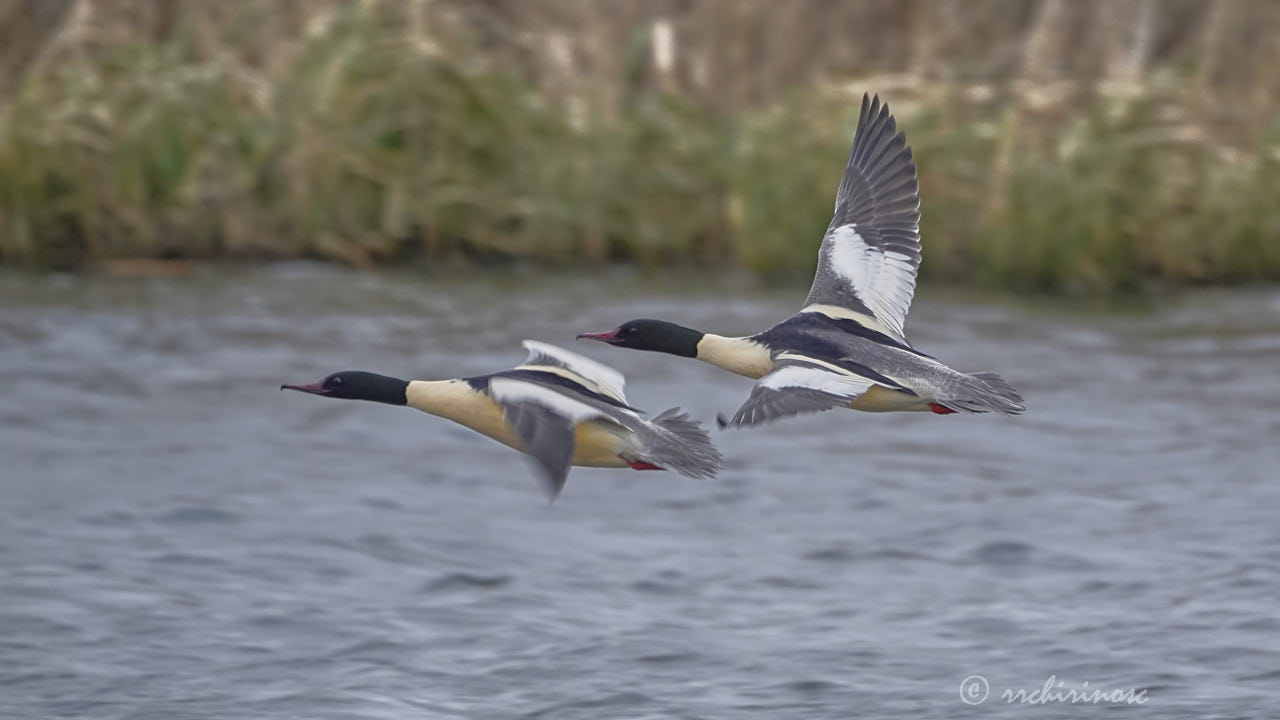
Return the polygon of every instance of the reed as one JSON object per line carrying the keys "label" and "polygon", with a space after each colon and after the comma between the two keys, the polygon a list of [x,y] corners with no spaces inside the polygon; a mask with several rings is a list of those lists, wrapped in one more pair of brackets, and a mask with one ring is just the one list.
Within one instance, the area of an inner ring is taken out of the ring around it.
{"label": "reed", "polygon": [[[493,32],[451,3],[287,3],[212,9],[219,4],[180,4],[155,32],[156,20],[93,19],[94,3],[72,3],[12,86],[0,87],[0,264],[33,268],[75,268],[118,257],[237,258],[327,258],[358,265],[413,261],[676,264],[735,263],[773,278],[801,278],[811,269],[855,123],[858,95],[881,89],[908,132],[921,172],[926,277],[1016,291],[1067,293],[1134,291],[1156,283],[1231,283],[1280,279],[1280,116],[1265,98],[1223,121],[1225,103],[1205,97],[1206,74],[1175,67],[1097,78],[1015,79],[930,78],[938,50],[918,50],[919,72],[836,85],[817,76],[764,91],[739,87],[718,94],[700,90],[693,71],[668,64],[653,18],[623,18],[595,34],[614,39],[613,53],[586,67],[572,41],[553,34],[535,46],[553,60],[518,62],[522,46],[496,44]],[[249,51],[264,32],[276,45],[256,58]],[[1032,17],[1024,42],[1049,44]],[[766,7],[730,4],[718,6],[731,15]],[[515,3],[509,22],[529,24]],[[755,18],[721,17],[726,28]]]}

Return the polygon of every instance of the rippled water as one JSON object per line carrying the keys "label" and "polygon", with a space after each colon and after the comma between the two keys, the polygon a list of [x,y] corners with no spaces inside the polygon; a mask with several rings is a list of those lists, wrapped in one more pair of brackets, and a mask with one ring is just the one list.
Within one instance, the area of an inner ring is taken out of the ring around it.
{"label": "rippled water", "polygon": [[[738,283],[690,292],[691,279],[655,285],[619,273],[593,279],[478,277],[433,280],[290,265],[250,271],[203,270],[192,279],[120,280],[78,277],[0,278],[0,718],[600,718],[1091,717],[1101,710],[1053,703],[1032,710],[1000,699],[1004,689],[1037,690],[1052,676],[1069,687],[1146,690],[1146,705],[1124,710],[1155,717],[1260,717],[1280,708],[1280,419],[1280,290],[1185,295],[1154,310],[1107,315],[926,295],[914,308],[910,330],[916,346],[964,369],[998,369],[1025,393],[1030,410],[1021,418],[830,413],[747,432],[714,434],[729,461],[719,480],[700,483],[669,473],[574,469],[562,500],[549,507],[521,456],[466,430],[409,410],[278,393],[277,385],[353,368],[428,379],[482,373],[512,366],[525,336],[562,343],[634,316],[659,316],[731,334],[758,330],[793,311],[803,291],[767,292]],[[680,403],[705,421],[738,405],[750,382],[678,358],[577,345],[628,373],[631,400],[652,412]],[[982,674],[992,694],[979,708],[962,703],[961,680]]]}

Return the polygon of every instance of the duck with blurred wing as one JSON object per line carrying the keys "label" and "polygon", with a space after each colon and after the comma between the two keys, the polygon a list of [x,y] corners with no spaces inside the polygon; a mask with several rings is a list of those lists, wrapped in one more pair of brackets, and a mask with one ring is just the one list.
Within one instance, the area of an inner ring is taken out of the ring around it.
{"label": "duck with blurred wing", "polygon": [[333,398],[364,400],[409,407],[451,420],[532,456],[552,500],[561,492],[571,466],[631,468],[641,470],[671,470],[696,478],[714,477],[723,460],[705,430],[675,407],[649,420],[628,404],[623,392],[625,380],[616,370],[571,352],[541,342],[526,340],[523,344],[529,355],[523,363],[511,370],[461,379],[408,381],[368,372],[348,371],[335,373],[314,384],[280,386],[287,389]]}

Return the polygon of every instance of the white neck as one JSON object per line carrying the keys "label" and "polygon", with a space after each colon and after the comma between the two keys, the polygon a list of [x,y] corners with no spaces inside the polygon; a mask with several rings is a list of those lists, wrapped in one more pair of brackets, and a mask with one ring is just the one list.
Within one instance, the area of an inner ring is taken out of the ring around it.
{"label": "white neck", "polygon": [[406,398],[408,406],[421,411],[456,421],[469,414],[478,400],[477,393],[464,381],[455,379],[434,381],[416,380],[410,381],[406,389]]}
{"label": "white neck", "polygon": [[475,390],[465,380],[454,379],[437,381],[414,380],[409,382],[406,392],[407,405],[412,408],[447,419],[477,431],[510,446],[516,447],[516,441],[504,420],[501,408],[486,394]]}
{"label": "white neck", "polygon": [[759,378],[772,369],[773,362],[769,348],[746,337],[726,337],[708,333],[697,344],[697,359],[731,372],[753,378]]}

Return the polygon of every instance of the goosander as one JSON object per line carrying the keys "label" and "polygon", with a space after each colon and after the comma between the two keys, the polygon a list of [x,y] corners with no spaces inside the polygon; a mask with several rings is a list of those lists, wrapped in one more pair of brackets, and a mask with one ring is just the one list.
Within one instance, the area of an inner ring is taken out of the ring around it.
{"label": "goosander", "polygon": [[366,400],[408,407],[449,419],[532,456],[552,501],[561,493],[571,465],[598,467],[629,467],[639,470],[672,470],[694,478],[713,478],[723,461],[706,431],[675,407],[647,420],[628,403],[623,392],[625,379],[617,370],[555,346],[525,339],[526,359],[512,370],[462,379],[408,381],[364,371],[339,371],[314,384],[280,386],[289,389],[332,398]]}
{"label": "goosander", "polygon": [[904,336],[904,323],[914,291],[921,253],[919,185],[911,152],[886,104],[864,95],[851,152],[835,200],[835,213],[822,242],[815,276],[805,305],[797,314],[761,333],[745,337],[724,337],[659,320],[633,319],[608,332],[579,334],[577,338],[595,340],[626,348],[661,352],[697,359],[757,380],[747,400],[730,419],[719,418],[721,426],[751,426],[776,419],[843,406],[865,411],[930,410],[937,414],[995,412],[1019,415],[1024,409],[1020,395],[996,373],[962,373],[911,347]]}

